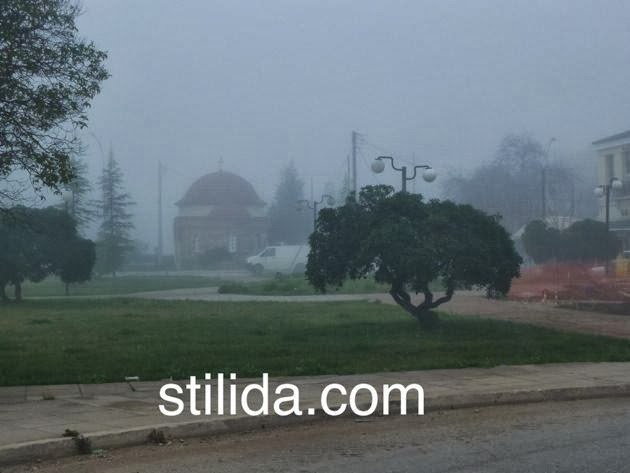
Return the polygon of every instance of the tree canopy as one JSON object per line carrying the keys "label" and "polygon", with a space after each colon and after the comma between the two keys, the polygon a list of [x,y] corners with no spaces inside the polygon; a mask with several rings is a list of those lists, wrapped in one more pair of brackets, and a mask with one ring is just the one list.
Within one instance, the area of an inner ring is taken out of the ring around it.
{"label": "tree canopy", "polygon": [[[311,251],[308,259],[306,275],[311,284],[322,292],[330,286],[340,287],[346,279],[373,277],[377,282],[389,284],[392,298],[425,327],[431,327],[437,320],[431,310],[450,300],[457,288],[483,287],[491,293],[505,294],[509,291],[512,278],[519,276],[520,259],[508,234],[495,217],[491,217],[471,206],[436,200],[425,202],[419,194],[395,193],[391,186],[367,186],[360,191],[358,203],[349,198],[342,207],[323,209],[320,213],[315,231],[310,238]],[[431,285],[438,280],[444,285],[444,294],[436,298]],[[413,304],[411,292],[424,296],[418,304]]]}
{"label": "tree canopy", "polygon": [[563,231],[549,226],[541,220],[535,220],[529,223],[525,228],[522,239],[525,252],[538,264],[554,260],[558,261],[583,262],[606,261],[615,257],[621,251],[621,243],[614,233],[608,231],[605,224],[591,219],[586,219],[574,223]]}
{"label": "tree canopy", "polygon": [[94,245],[92,241],[81,238],[77,233],[75,222],[67,212],[51,207],[40,209],[19,206],[11,209],[9,213],[0,214],[0,296],[6,300],[5,287],[9,284],[14,285],[16,299],[21,300],[21,285],[26,279],[37,283],[50,274],[59,275],[64,283],[82,282],[90,278],[94,260]]}
{"label": "tree canopy", "polygon": [[71,0],[4,0],[0,9],[0,183],[17,170],[25,173],[36,192],[47,186],[57,191],[61,185],[69,183],[73,177],[71,157],[78,154],[80,143],[76,132],[87,125],[87,110],[108,74],[103,64],[107,54],[79,37],[75,21],[80,12],[78,3]]}
{"label": "tree canopy", "polygon": [[77,237],[72,245],[65,245],[63,248],[62,258],[56,273],[65,285],[67,296],[69,293],[69,285],[86,281],[90,279],[96,258],[95,243],[91,240]]}

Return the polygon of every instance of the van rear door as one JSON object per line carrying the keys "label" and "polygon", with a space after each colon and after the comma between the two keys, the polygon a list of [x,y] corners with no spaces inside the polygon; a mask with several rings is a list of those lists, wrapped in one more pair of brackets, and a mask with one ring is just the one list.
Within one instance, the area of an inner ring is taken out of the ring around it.
{"label": "van rear door", "polygon": [[273,266],[275,265],[276,253],[276,247],[268,247],[261,253],[259,257],[260,259],[260,263],[265,271],[272,271],[274,270]]}

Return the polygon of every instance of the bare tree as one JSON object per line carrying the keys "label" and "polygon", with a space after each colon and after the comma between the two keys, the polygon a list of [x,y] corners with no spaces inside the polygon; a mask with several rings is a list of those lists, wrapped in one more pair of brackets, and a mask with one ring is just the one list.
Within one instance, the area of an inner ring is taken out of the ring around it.
{"label": "bare tree", "polygon": [[559,161],[550,162],[546,151],[540,143],[526,133],[521,135],[508,135],[501,141],[494,159],[478,167],[470,175],[454,174],[446,179],[444,186],[445,195],[457,201],[470,204],[491,214],[499,214],[502,218],[502,224],[512,233],[532,220],[553,215],[590,217],[588,206],[583,205],[585,189],[589,191],[588,182],[580,178],[574,169]]}
{"label": "bare tree", "polygon": [[63,208],[73,217],[77,224],[77,229],[84,230],[99,215],[96,207],[97,203],[89,199],[89,195],[92,189],[92,186],[87,176],[87,167],[86,162],[76,157],[70,158],[74,176],[71,181],[62,187],[66,193],[63,197],[63,201],[59,206]]}

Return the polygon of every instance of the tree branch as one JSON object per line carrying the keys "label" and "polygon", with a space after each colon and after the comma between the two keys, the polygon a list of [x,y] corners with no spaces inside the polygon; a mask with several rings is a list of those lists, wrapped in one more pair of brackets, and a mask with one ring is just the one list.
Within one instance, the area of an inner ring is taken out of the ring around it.
{"label": "tree branch", "polygon": [[439,298],[429,306],[431,309],[435,308],[442,304],[450,301],[451,300],[454,293],[454,286],[451,282],[447,284],[447,289],[445,295]]}

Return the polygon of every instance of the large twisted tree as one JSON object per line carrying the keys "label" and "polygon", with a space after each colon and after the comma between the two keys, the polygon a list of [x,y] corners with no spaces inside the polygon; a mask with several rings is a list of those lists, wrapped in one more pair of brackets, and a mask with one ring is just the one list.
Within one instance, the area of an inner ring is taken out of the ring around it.
{"label": "large twisted tree", "polygon": [[[390,293],[396,303],[418,320],[424,327],[431,328],[437,321],[437,316],[431,311],[451,299],[456,289],[477,287],[484,288],[492,294],[507,294],[513,278],[518,276],[521,261],[507,232],[496,219],[470,206],[435,200],[424,202],[421,196],[407,193],[394,193],[391,186],[369,186],[362,189],[357,203],[351,198],[341,207],[321,210],[315,231],[310,238],[311,249],[307,265],[306,277],[318,290],[325,291],[329,286],[338,287],[346,280],[373,276],[376,281],[390,285]],[[437,297],[432,290],[432,283],[439,280],[443,283],[444,292]],[[414,303],[411,293],[423,295],[419,303]]]}
{"label": "large twisted tree", "polygon": [[33,189],[38,193],[45,187],[59,190],[60,186],[70,183],[74,176],[70,158],[78,153],[80,146],[77,131],[87,125],[87,112],[91,101],[100,90],[100,83],[109,76],[103,64],[107,54],[79,37],[75,21],[81,9],[77,2],[69,0],[3,0],[0,4],[0,193],[6,192],[10,176],[15,173],[28,178]]}

